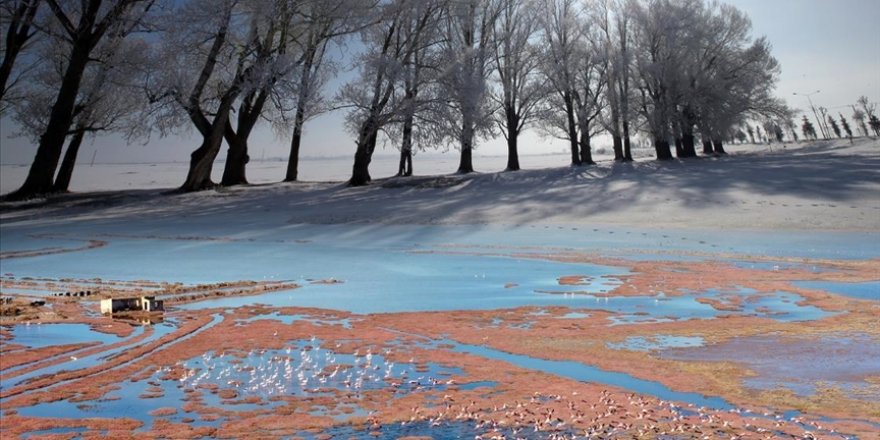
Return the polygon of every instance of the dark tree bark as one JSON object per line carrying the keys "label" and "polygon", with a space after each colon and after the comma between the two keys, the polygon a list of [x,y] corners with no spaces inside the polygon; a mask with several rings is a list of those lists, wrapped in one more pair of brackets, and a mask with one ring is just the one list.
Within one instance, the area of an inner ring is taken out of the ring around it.
{"label": "dark tree bark", "polygon": [[655,138],[654,143],[655,148],[656,156],[658,160],[669,160],[673,158],[669,142],[664,139],[659,139]]}
{"label": "dark tree bark", "polygon": [[91,40],[75,42],[65,74],[55,102],[52,108],[47,126],[40,140],[37,152],[26,179],[22,186],[16,191],[8,196],[11,200],[24,199],[46,193],[50,193],[53,189],[53,180],[63,148],[65,139],[72,123],[74,106],[84,71],[89,59],[89,54],[93,46]]}
{"label": "dark tree bark", "polygon": [[462,129],[460,163],[457,172],[459,174],[465,174],[474,172],[472,157],[473,142],[475,134],[474,125],[467,113],[465,111]]}
{"label": "dark tree bark", "polygon": [[623,145],[621,136],[617,135],[612,135],[614,155],[614,161],[621,161],[625,160],[623,152]]}
{"label": "dark tree bark", "polygon": [[680,158],[684,156],[683,149],[682,144],[683,146],[682,140],[680,137],[676,137],[674,141],[674,144],[676,153],[676,157]]}
{"label": "dark tree bark", "polygon": [[506,110],[507,128],[507,135],[508,157],[506,171],[516,171],[520,170],[520,165],[518,155],[518,134],[519,118],[513,108],[509,108]]}
{"label": "dark tree bark", "polygon": [[73,135],[65,153],[64,157],[53,186],[53,192],[60,193],[68,192],[69,186],[71,179],[77,156],[85,134],[85,130],[79,128]]}
{"label": "dark tree bark", "polygon": [[348,183],[351,186],[362,186],[366,185],[372,180],[369,171],[369,166],[371,162],[371,158],[374,151],[377,140],[378,132],[378,123],[369,117],[362,125],[358,136],[357,147],[354,159],[354,163],[351,177]]}
{"label": "dark tree bark", "polygon": [[565,92],[563,95],[563,99],[566,115],[566,121],[568,138],[570,143],[571,159],[571,165],[576,166],[581,164],[578,141],[573,99],[570,92]]}
{"label": "dark tree bark", "polygon": [[623,122],[623,136],[622,140],[623,146],[622,156],[622,160],[627,161],[633,161],[631,150],[631,144],[629,123],[626,119]]}
{"label": "dark tree bark", "polygon": [[708,138],[704,138],[702,141],[703,149],[703,154],[706,155],[712,155],[714,151],[713,148],[712,142]]}
{"label": "dark tree bark", "polygon": [[306,54],[303,60],[298,95],[297,104],[294,121],[289,158],[284,181],[289,182],[298,180],[298,166],[301,143],[306,112],[306,106],[310,97],[311,93],[310,89],[312,72],[317,54],[317,46],[311,48]]}
{"label": "dark tree bark", "polygon": [[63,77],[44,132],[41,136],[37,152],[26,179],[22,186],[7,197],[12,200],[25,199],[53,191],[55,173],[62,154],[65,140],[73,122],[74,116],[73,112],[85,68],[91,60],[90,55],[112,25],[118,22],[139,0],[117,0],[101,19],[97,16],[102,9],[103,0],[82,0],[82,11],[75,25],[55,0],[48,0],[48,5],[62,26],[71,43],[71,49]]}
{"label": "dark tree bark", "polygon": [[299,107],[298,109],[294,124],[294,129],[292,138],[289,158],[284,182],[292,182],[298,180],[298,164],[302,133],[303,121]]}
{"label": "dark tree bark", "polygon": [[682,145],[683,157],[696,157],[695,142],[695,136],[691,133],[685,133],[682,138]]}
{"label": "dark tree bark", "polygon": [[224,136],[228,145],[227,155],[223,175],[221,181],[221,186],[230,186],[244,184],[248,183],[246,176],[246,165],[249,161],[247,136],[240,131],[237,134],[232,127],[230,122],[227,120]]}
{"label": "dark tree bark", "polygon": [[0,64],[0,100],[3,99],[9,87],[8,82],[15,62],[19,54],[27,42],[33,35],[31,28],[32,23],[41,2],[41,0],[26,0],[21,2],[10,17],[9,28],[7,29],[3,60]]}
{"label": "dark tree bark", "polygon": [[410,113],[404,120],[402,132],[402,143],[400,153],[400,158],[397,176],[412,176],[412,141],[413,117]]}
{"label": "dark tree bark", "polygon": [[723,146],[723,141],[720,139],[716,139],[712,141],[713,145],[714,153],[716,154],[723,155],[727,154],[724,149]]}
{"label": "dark tree bark", "polygon": [[257,122],[268,97],[268,89],[271,83],[258,92],[249,93],[242,101],[239,107],[237,122],[237,132],[232,128],[231,121],[227,121],[224,135],[229,147],[223,175],[220,185],[229,186],[248,183],[246,176],[246,166],[249,162],[248,147],[248,139]]}
{"label": "dark tree bark", "polygon": [[227,121],[229,108],[227,104],[225,110],[222,106],[211,126],[210,132],[203,139],[201,146],[191,154],[191,158],[189,170],[184,184],[180,187],[180,191],[187,192],[198,191],[215,187],[215,183],[211,179],[211,173],[214,162],[221,148]]}
{"label": "dark tree bark", "polygon": [[591,146],[591,138],[589,132],[589,127],[581,127],[579,146],[580,146],[580,161],[581,165],[591,165],[596,163],[592,160]]}
{"label": "dark tree bark", "polygon": [[398,172],[397,176],[403,177],[407,177],[412,176],[413,172],[412,163],[412,150],[402,150],[401,153],[399,165]]}

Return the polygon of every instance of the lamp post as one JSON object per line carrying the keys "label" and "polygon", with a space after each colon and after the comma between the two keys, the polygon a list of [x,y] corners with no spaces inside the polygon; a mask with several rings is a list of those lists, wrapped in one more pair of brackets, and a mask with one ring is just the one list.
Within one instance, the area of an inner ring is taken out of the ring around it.
{"label": "lamp post", "polygon": [[824,139],[829,139],[827,134],[822,120],[818,115],[818,113],[811,100],[811,96],[817,94],[821,92],[819,89],[815,91],[807,94],[794,92],[793,95],[799,96],[803,96],[807,97],[808,101],[816,119],[818,123],[819,127]]}

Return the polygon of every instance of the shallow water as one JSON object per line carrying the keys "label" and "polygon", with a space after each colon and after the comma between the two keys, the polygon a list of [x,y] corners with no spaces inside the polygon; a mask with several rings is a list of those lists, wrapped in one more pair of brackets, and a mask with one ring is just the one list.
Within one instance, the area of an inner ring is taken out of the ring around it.
{"label": "shallow water", "polygon": [[[165,323],[153,326],[154,330],[152,334],[141,341],[136,343],[126,344],[119,347],[90,355],[76,358],[66,355],[62,356],[67,359],[63,362],[4,380],[0,388],[9,388],[16,386],[34,378],[45,375],[55,374],[67,370],[73,370],[89,368],[100,364],[104,362],[109,358],[123,353],[135,347],[150,343],[176,330],[175,326],[169,323]],[[142,329],[132,334],[128,339],[135,337],[135,335],[139,335]]]}
{"label": "shallow water", "polygon": [[836,294],[854,298],[872,300],[880,302],[880,281],[864,282],[858,283],[819,281],[800,281],[792,283],[801,288],[824,290]]}
{"label": "shallow water", "polygon": [[736,407],[721,398],[706,396],[696,393],[681,392],[672,390],[658,382],[641,379],[625,373],[603,370],[592,365],[571,361],[565,361],[547,360],[524,355],[510,353],[482,346],[458,343],[454,341],[443,340],[442,344],[450,344],[455,352],[466,353],[491,359],[504,361],[523,368],[539,371],[579,381],[605,384],[632,391],[637,393],[651,395],[662,399],[692,404],[696,406],[720,410],[728,410]]}
{"label": "shallow water", "polygon": [[56,324],[42,324],[26,325],[22,324],[11,326],[12,339],[5,342],[24,345],[33,348],[39,348],[58,345],[79,344],[91,342],[99,342],[105,344],[112,344],[122,339],[112,334],[95,331],[87,324],[68,324],[58,323]]}
{"label": "shallow water", "polygon": [[661,357],[670,359],[704,361],[726,361],[743,363],[758,376],[745,378],[744,385],[748,387],[767,390],[779,387],[786,388],[799,395],[808,396],[815,394],[818,387],[827,385],[840,388],[851,397],[866,400],[880,401],[880,392],[864,379],[880,375],[880,341],[867,334],[839,334],[834,336],[785,338],[778,336],[760,336],[737,338],[719,344],[687,348],[671,348],[660,352]]}

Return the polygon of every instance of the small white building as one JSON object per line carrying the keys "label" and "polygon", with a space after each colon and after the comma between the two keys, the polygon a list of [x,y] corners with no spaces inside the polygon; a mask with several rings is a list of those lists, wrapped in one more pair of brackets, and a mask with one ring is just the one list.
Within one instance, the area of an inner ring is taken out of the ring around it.
{"label": "small white building", "polygon": [[102,299],[100,305],[102,314],[110,315],[117,312],[128,311],[143,311],[148,312],[164,310],[164,306],[163,301],[157,300],[152,296],[142,296],[134,298],[124,298]]}

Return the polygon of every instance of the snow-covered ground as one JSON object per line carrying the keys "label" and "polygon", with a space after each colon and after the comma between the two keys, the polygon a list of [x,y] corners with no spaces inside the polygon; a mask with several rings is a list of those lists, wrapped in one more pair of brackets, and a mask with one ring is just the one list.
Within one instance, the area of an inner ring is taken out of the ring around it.
{"label": "snow-covered ground", "polygon": [[[851,145],[848,141],[803,143],[786,147],[757,145],[730,146],[728,157],[661,162],[645,158],[630,164],[615,163],[602,156],[597,166],[578,168],[567,167],[565,155],[529,156],[523,158],[524,170],[516,173],[486,172],[465,176],[452,175],[423,177],[429,173],[447,173],[455,168],[456,155],[417,158],[416,169],[420,176],[408,179],[377,179],[369,187],[349,188],[342,184],[351,165],[345,160],[304,161],[301,172],[305,180],[337,180],[333,182],[276,183],[182,195],[162,195],[156,189],[110,194],[75,194],[62,197],[35,210],[4,210],[1,217],[6,225],[17,220],[46,222],[71,220],[81,215],[93,218],[136,216],[147,221],[151,216],[188,215],[211,212],[219,223],[245,214],[250,221],[263,224],[318,223],[469,224],[579,224],[620,225],[640,228],[880,231],[880,140],[860,139]],[[85,166],[77,170],[82,188],[110,190],[124,188],[174,188],[185,173],[185,164]],[[252,182],[275,182],[284,171],[282,162],[261,162],[249,168]],[[503,169],[504,157],[476,159],[478,170]],[[393,173],[395,160],[388,158],[374,162],[374,177]],[[4,192],[13,187],[7,182],[16,177],[3,168]]]}

